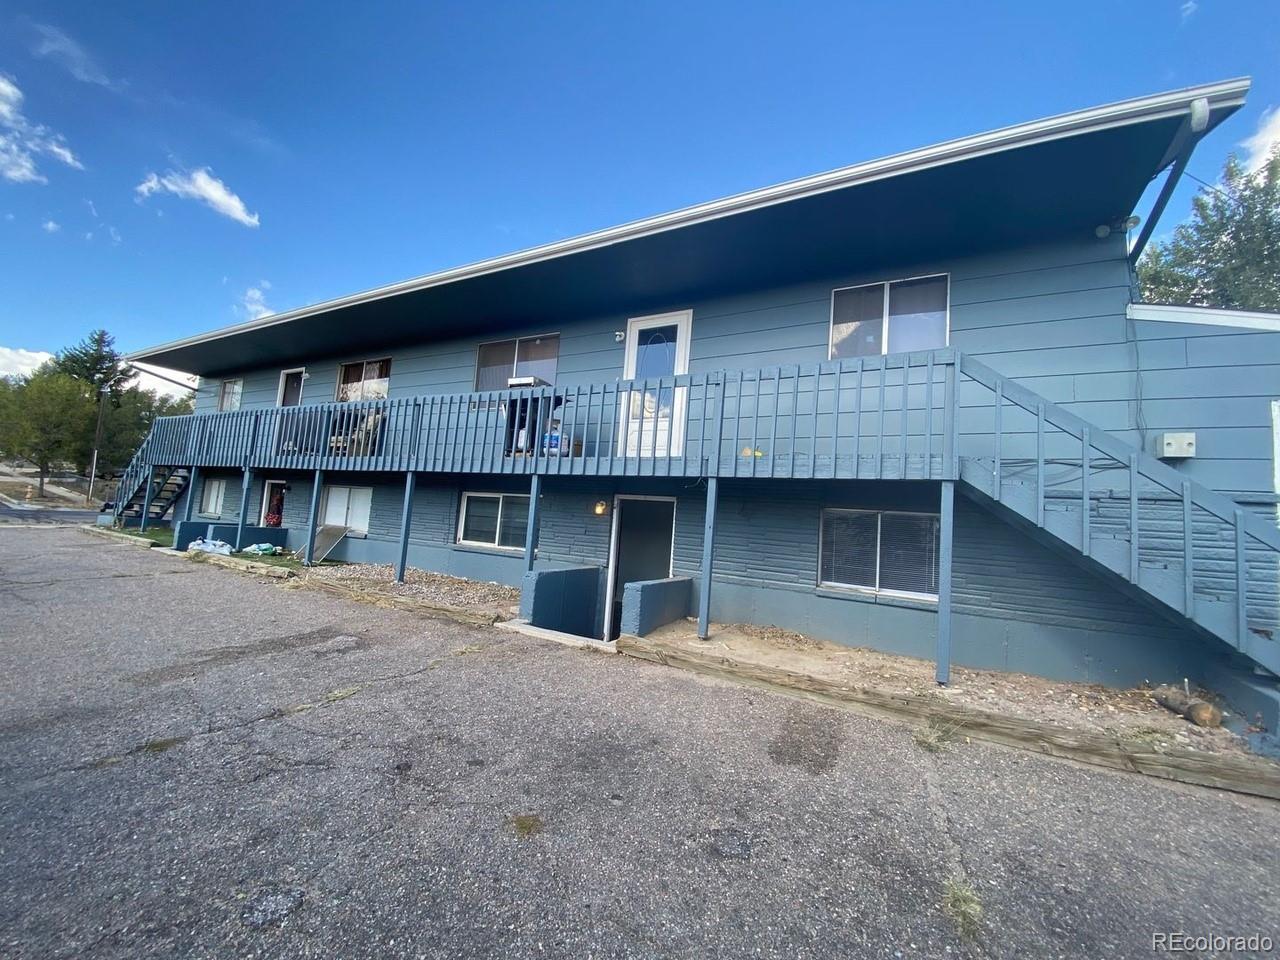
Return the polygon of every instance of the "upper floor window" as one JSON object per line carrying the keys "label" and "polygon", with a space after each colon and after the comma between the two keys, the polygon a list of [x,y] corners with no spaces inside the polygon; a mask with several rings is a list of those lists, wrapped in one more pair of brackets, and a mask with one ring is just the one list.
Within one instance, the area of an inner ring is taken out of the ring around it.
{"label": "upper floor window", "polygon": [[821,516],[819,584],[854,588],[879,593],[936,599],[938,588],[939,518],[938,514],[844,509],[825,509]]}
{"label": "upper floor window", "polygon": [[506,389],[510,379],[530,377],[547,384],[555,384],[560,338],[557,334],[480,344],[478,351],[475,390],[482,391]]}
{"label": "upper floor window", "polygon": [[223,380],[220,385],[217,408],[219,412],[228,411],[235,411],[240,409],[243,389],[243,380],[239,378]]}
{"label": "upper floor window", "polygon": [[948,312],[949,278],[947,274],[838,289],[833,291],[829,359],[836,359],[942,348],[948,344]]}
{"label": "upper floor window", "polygon": [[391,359],[384,359],[347,363],[340,366],[336,399],[340,402],[383,399],[388,396]]}

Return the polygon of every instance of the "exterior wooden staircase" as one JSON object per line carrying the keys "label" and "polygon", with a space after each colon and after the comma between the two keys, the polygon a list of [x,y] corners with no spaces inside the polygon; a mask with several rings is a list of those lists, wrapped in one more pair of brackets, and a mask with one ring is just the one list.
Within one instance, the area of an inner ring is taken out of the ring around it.
{"label": "exterior wooden staircase", "polygon": [[148,524],[163,521],[188,487],[191,477],[191,471],[185,467],[171,467],[153,468],[149,460],[148,442],[144,442],[121,477],[115,502],[114,521],[120,525],[140,520],[145,511]]}
{"label": "exterior wooden staircase", "polygon": [[966,493],[1014,521],[1036,529],[1067,552],[1223,642],[1263,669],[1280,675],[1280,643],[1276,640],[1280,584],[1280,532],[1274,518],[1258,515],[972,359],[959,356],[957,451],[959,478]]}

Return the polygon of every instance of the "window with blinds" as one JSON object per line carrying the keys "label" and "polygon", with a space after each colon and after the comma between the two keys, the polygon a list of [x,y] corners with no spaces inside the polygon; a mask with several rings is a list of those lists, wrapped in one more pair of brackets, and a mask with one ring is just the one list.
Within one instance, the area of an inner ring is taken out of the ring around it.
{"label": "window with blinds", "polygon": [[823,510],[821,523],[819,583],[823,585],[855,588],[888,594],[937,598],[939,517],[935,514],[839,509]]}

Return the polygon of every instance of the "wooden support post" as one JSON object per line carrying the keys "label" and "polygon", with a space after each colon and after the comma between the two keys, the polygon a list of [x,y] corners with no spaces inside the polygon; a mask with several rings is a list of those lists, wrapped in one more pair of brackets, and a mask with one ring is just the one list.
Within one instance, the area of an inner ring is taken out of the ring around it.
{"label": "wooden support post", "polygon": [[952,565],[954,510],[954,481],[947,480],[942,482],[941,489],[938,595],[938,617],[936,663],[936,680],[941,686],[949,683],[951,649],[952,607]]}
{"label": "wooden support post", "polygon": [[718,478],[713,476],[707,479],[707,488],[701,573],[698,612],[698,637],[702,640],[708,639],[709,633],[710,599],[711,595],[716,517],[718,502]]}
{"label": "wooden support post", "polygon": [[190,469],[183,518],[184,522],[189,522],[192,518],[195,498],[197,495],[197,485],[199,477],[199,468],[193,465]]}
{"label": "wooden support post", "polygon": [[533,570],[538,541],[539,507],[542,477],[536,473],[531,476],[530,489],[530,500],[527,518],[527,524],[525,548],[525,559],[526,573]]}
{"label": "wooden support post", "polygon": [[139,527],[139,532],[145,532],[148,518],[153,496],[154,466],[148,464],[145,477],[144,497]]}
{"label": "wooden support post", "polygon": [[243,471],[241,497],[237,522],[237,527],[234,550],[238,552],[243,546],[243,534],[246,522],[252,476],[252,470],[246,467]]}
{"label": "wooden support post", "polygon": [[396,569],[396,582],[404,582],[407,563],[407,556],[411,526],[413,499],[416,481],[416,474],[410,470],[406,475],[400,538],[400,548],[398,561]]}
{"label": "wooden support post", "polygon": [[315,539],[319,518],[320,502],[324,470],[315,470],[309,517],[309,525],[303,562],[305,567],[311,565],[314,551]]}

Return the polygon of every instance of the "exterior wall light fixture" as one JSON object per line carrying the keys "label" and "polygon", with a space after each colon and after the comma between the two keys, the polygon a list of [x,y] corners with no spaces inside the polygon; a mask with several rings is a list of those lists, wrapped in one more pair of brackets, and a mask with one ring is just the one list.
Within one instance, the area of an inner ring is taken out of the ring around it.
{"label": "exterior wall light fixture", "polygon": [[605,516],[608,511],[608,503],[604,500],[599,500],[594,503],[594,504],[592,509],[595,516]]}

